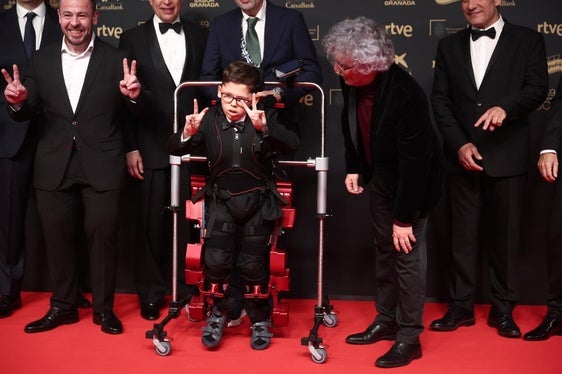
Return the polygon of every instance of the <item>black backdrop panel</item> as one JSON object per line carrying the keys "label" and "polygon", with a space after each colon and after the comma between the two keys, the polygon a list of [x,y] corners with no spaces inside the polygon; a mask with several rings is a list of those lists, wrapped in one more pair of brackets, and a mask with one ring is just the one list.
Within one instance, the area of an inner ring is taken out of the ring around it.
{"label": "black backdrop panel", "polygon": [[[343,184],[345,174],[339,118],[342,104],[337,78],[324,56],[320,40],[331,25],[346,17],[367,16],[386,26],[395,43],[397,62],[411,73],[430,94],[435,53],[439,39],[466,26],[458,0],[309,0],[272,0],[276,4],[302,11],[318,52],[325,76],[322,87],[325,93],[326,154],[330,160],[328,179],[327,204],[331,216],[325,219],[324,288],[331,296],[357,298],[372,298],[375,285],[371,233],[365,196],[357,197],[346,194]],[[561,70],[562,3],[550,0],[503,0],[500,12],[510,22],[527,26],[543,33],[547,46],[551,91],[543,106],[533,115],[531,130],[532,150],[529,162],[529,188],[525,222],[524,242],[520,266],[520,299],[522,303],[543,303],[545,296],[545,273],[544,256],[546,229],[552,188],[540,180],[535,166],[542,129]],[[288,230],[282,241],[282,248],[288,250],[291,272],[291,294],[296,297],[315,297],[317,288],[318,222],[316,215],[316,174],[313,169],[295,168],[293,172],[296,187],[295,196],[297,211],[296,228]],[[145,21],[152,14],[148,0],[102,0],[97,2],[100,15],[95,34],[116,46],[123,31]],[[428,282],[427,297],[443,301],[446,297],[448,230],[447,210],[443,203],[433,213],[428,242]],[[307,96],[300,105],[302,146],[298,153],[299,159],[320,156],[320,95],[315,93]],[[33,228],[38,223],[32,204],[28,228],[28,252],[25,285],[27,289],[49,289],[49,282],[41,236]],[[214,17],[236,7],[233,0],[188,0],[183,3],[183,16],[206,26]],[[120,291],[133,291],[132,274],[131,217],[126,206],[123,216],[119,286]],[[488,301],[487,272],[484,253],[480,266],[479,301]],[[489,227],[482,226],[482,253],[493,235]],[[14,6],[15,0],[0,0],[0,9],[8,9]],[[124,204],[129,207],[134,203],[130,197]],[[59,1],[51,0],[51,5],[56,7]]]}

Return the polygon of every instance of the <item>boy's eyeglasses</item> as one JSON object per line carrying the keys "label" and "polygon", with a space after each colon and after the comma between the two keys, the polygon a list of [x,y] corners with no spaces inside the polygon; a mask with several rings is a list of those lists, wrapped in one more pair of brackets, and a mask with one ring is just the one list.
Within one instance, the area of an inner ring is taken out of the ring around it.
{"label": "boy's eyeglasses", "polygon": [[234,100],[238,104],[240,104],[240,102],[244,102],[249,107],[253,106],[252,105],[252,100],[250,99],[238,98],[233,96],[232,94],[224,92],[221,91],[221,97],[220,95],[221,100],[228,104],[231,104]]}

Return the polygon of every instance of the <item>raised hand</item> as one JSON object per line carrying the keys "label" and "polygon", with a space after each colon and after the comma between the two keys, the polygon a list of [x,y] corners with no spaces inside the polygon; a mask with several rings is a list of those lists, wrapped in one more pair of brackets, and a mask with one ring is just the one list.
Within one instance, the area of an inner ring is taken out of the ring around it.
{"label": "raised hand", "polygon": [[27,98],[27,90],[21,83],[19,71],[18,67],[14,63],[13,68],[13,80],[8,72],[4,69],[1,70],[2,74],[4,78],[7,83],[4,93],[7,102],[11,105],[17,105],[23,103]]}
{"label": "raised hand", "polygon": [[192,136],[197,132],[203,118],[209,109],[208,107],[204,109],[199,114],[197,99],[194,99],[193,102],[194,114],[186,115],[185,119],[186,119],[183,131],[183,138],[186,139]]}
{"label": "raised hand", "polygon": [[136,60],[132,60],[130,68],[128,62],[127,58],[123,58],[123,78],[120,82],[120,87],[121,93],[125,96],[129,97],[130,99],[135,100],[139,97],[140,93],[141,86],[136,75]]}
{"label": "raised hand", "polygon": [[267,130],[267,121],[265,111],[257,109],[257,101],[256,93],[252,93],[252,108],[250,109],[246,103],[242,100],[242,104],[247,114],[256,130],[262,132]]}

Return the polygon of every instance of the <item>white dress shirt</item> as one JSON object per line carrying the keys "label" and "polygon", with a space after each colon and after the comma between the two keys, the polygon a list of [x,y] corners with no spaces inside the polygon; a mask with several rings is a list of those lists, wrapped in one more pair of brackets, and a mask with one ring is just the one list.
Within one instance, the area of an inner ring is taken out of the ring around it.
{"label": "white dress shirt", "polygon": [[94,35],[93,32],[91,40],[85,51],[79,54],[76,54],[71,51],[66,44],[64,37],[63,38],[61,50],[61,57],[63,74],[64,80],[68,95],[73,111],[75,112],[80,97],[84,82],[90,59],[94,46]]}
{"label": "white dress shirt", "polygon": [[[162,22],[159,17],[155,14],[153,18],[153,23],[159,44],[164,60],[176,86],[180,84],[185,62],[187,52],[186,49],[185,33],[182,27],[180,34],[171,29],[163,34],[160,32],[159,25]],[[174,22],[180,22],[179,16]]]}
{"label": "white dress shirt", "polygon": [[474,41],[470,37],[470,47],[471,59],[476,85],[478,89],[479,89],[484,77],[488,65],[494,50],[500,37],[504,24],[504,19],[500,16],[498,20],[488,28],[495,27],[496,35],[494,39],[483,36]]}

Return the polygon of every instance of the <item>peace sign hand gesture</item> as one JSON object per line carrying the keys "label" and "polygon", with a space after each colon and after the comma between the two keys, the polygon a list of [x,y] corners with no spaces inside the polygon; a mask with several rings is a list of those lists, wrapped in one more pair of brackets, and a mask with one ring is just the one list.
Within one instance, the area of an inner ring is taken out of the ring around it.
{"label": "peace sign hand gesture", "polygon": [[7,83],[4,93],[7,102],[11,105],[18,105],[24,102],[27,98],[27,90],[21,83],[20,77],[19,70],[15,63],[13,66],[13,80],[8,72],[4,69],[1,70],[2,74],[4,78]]}
{"label": "peace sign hand gesture", "polygon": [[257,110],[257,102],[256,93],[252,93],[252,108],[250,109],[247,104],[242,100],[242,104],[244,108],[254,127],[258,131],[263,132],[267,132],[267,121],[266,116],[264,110]]}
{"label": "peace sign hand gesture", "polygon": [[120,82],[120,87],[121,93],[125,96],[129,97],[130,99],[135,100],[139,97],[140,93],[141,86],[136,75],[136,60],[132,60],[130,68],[129,67],[127,58],[123,58],[123,78]]}
{"label": "peace sign hand gesture", "polygon": [[203,118],[209,109],[208,107],[204,109],[199,114],[197,99],[194,99],[193,102],[194,114],[186,115],[185,119],[186,119],[182,135],[183,135],[184,140],[192,136],[197,132]]}

